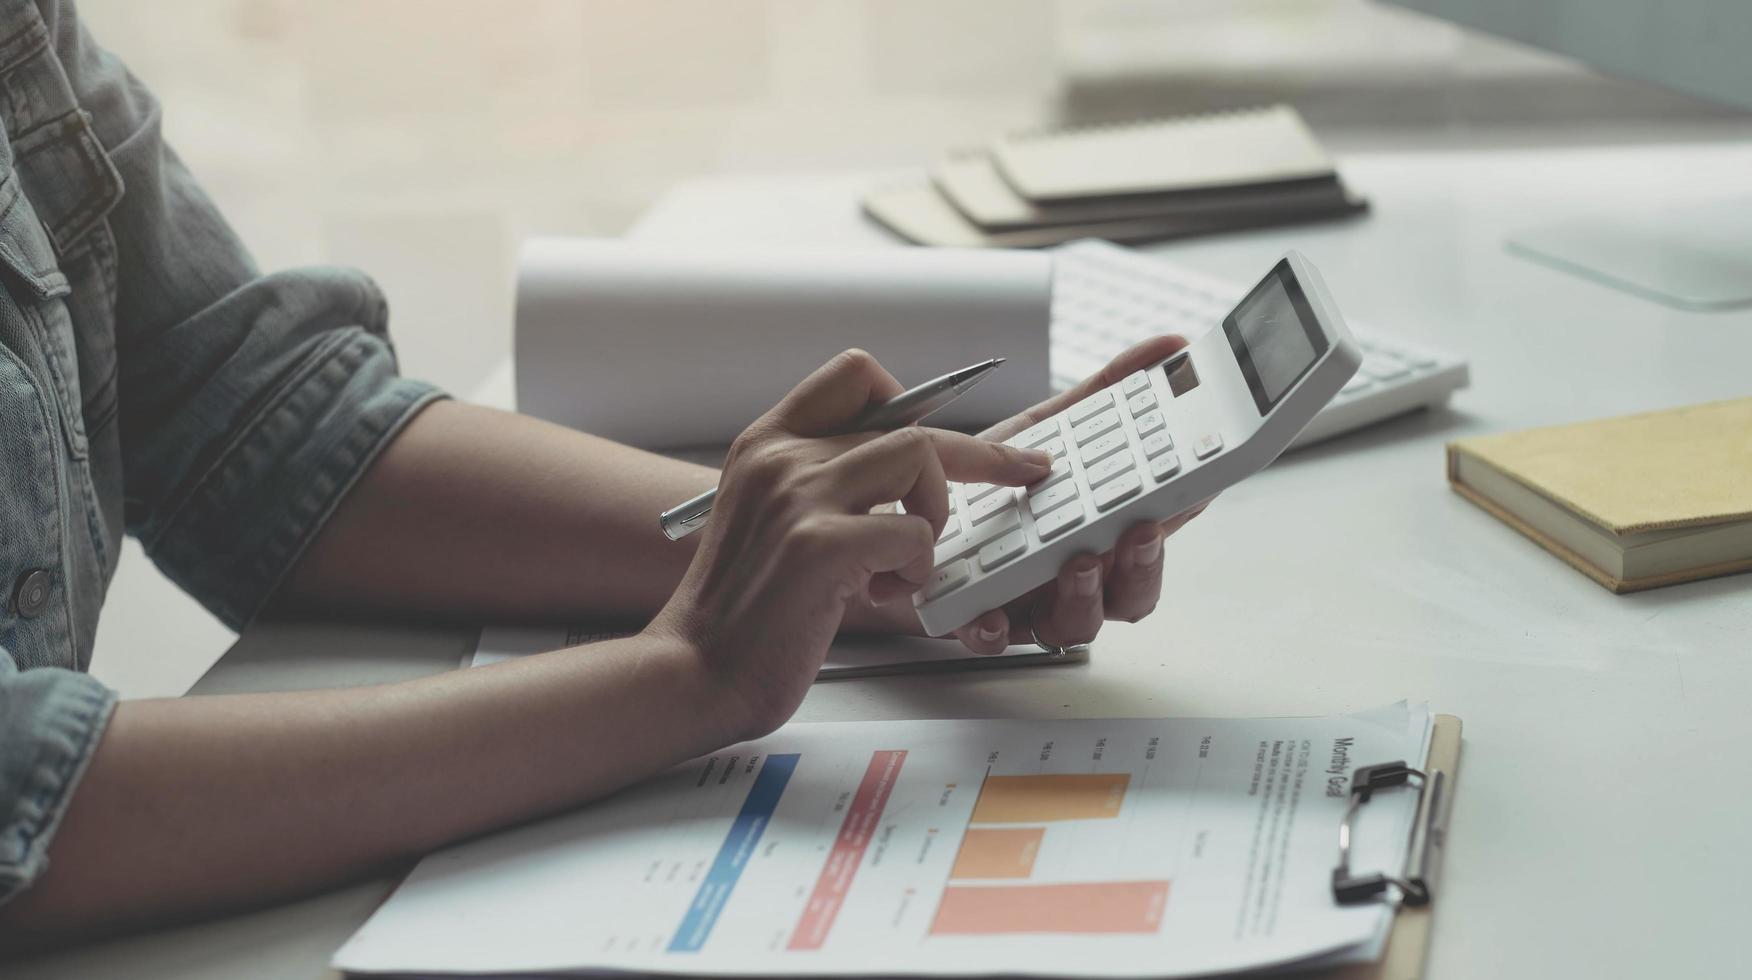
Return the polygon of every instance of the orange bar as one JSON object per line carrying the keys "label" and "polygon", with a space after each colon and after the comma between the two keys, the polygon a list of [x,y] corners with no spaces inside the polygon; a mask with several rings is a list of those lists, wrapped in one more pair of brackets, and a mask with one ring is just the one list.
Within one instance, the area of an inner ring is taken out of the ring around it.
{"label": "orange bar", "polygon": [[1169,881],[1117,882],[1002,886],[951,886],[946,888],[930,932],[934,935],[976,935],[1030,933],[1082,934],[1155,933],[1162,923]]}
{"label": "orange bar", "polygon": [[993,775],[985,778],[971,818],[971,823],[1034,823],[1086,819],[1111,819],[1118,816],[1129,782],[1128,773],[1095,773],[1088,774]]}
{"label": "orange bar", "polygon": [[1030,877],[1045,831],[1043,827],[1023,828],[973,828],[968,830],[963,840],[950,876],[954,879],[982,878],[991,879]]}

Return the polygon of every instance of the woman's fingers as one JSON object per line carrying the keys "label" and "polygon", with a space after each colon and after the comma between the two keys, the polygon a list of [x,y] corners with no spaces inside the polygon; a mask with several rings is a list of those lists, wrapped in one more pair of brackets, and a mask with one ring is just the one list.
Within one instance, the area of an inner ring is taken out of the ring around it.
{"label": "woman's fingers", "polygon": [[846,587],[865,593],[873,601],[890,601],[900,596],[909,596],[923,586],[931,572],[935,534],[921,518],[911,515],[858,515],[816,513],[793,534],[803,552],[802,562],[819,562],[823,572],[838,568]]}
{"label": "woman's fingers", "polygon": [[1054,646],[1069,646],[1088,643],[1094,639],[1106,617],[1103,589],[1103,564],[1097,556],[1084,554],[1067,561],[1050,587],[1038,591],[1030,613],[1031,621],[1018,624],[1013,637],[1028,634],[1025,641],[1031,642],[1037,637],[1041,643]]}
{"label": "woman's fingers", "polygon": [[1024,486],[1044,478],[1051,471],[1052,457],[1043,451],[1032,449],[1021,449],[990,440],[941,429],[926,429],[947,477],[958,482],[971,483],[991,483],[1003,486]]}
{"label": "woman's fingers", "polygon": [[875,506],[899,500],[908,512],[930,520],[934,531],[940,532],[947,517],[947,479],[1018,486],[1041,480],[1051,469],[1050,457],[1037,451],[1018,449],[943,430],[912,427],[896,430],[856,446],[826,464],[832,476],[835,498],[851,512],[866,511]]}
{"label": "woman's fingers", "polygon": [[1153,611],[1159,599],[1163,567],[1163,528],[1153,523],[1143,523],[1129,528],[1116,543],[1113,552],[1112,568],[1105,594],[1106,613],[1110,618],[1136,622]]}
{"label": "woman's fingers", "polygon": [[806,438],[843,432],[867,409],[890,400],[905,389],[867,352],[853,348],[837,355],[798,384],[766,417],[786,430]]}
{"label": "woman's fingers", "polygon": [[994,655],[1004,652],[1010,644],[1012,636],[1012,625],[1006,612],[1000,609],[988,611],[954,633],[971,652],[983,655]]}
{"label": "woman's fingers", "polygon": [[1016,416],[981,433],[981,437],[995,441],[1002,441],[1045,419],[1063,411],[1089,395],[1119,382],[1132,373],[1155,364],[1184,348],[1188,341],[1177,335],[1158,335],[1142,341],[1118,355],[1098,372],[1070,389],[1044,401]]}

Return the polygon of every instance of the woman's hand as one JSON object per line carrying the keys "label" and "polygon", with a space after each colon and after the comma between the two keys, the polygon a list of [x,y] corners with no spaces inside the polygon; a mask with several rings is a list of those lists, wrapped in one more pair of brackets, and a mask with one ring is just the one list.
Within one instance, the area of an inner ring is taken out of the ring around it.
{"label": "woman's hand", "polygon": [[[814,373],[735,440],[725,465],[710,524],[679,587],[648,630],[681,638],[712,682],[726,693],[724,729],[730,739],[757,737],[787,721],[812,683],[850,604],[895,602],[910,614],[910,598],[932,571],[934,544],[947,518],[947,480],[1024,486],[1050,472],[1049,455],[966,435],[917,426],[881,433],[843,433],[861,412],[902,392],[902,386],[867,353],[848,350]],[[907,513],[870,514],[872,507],[898,501]]]}
{"label": "woman's hand", "polygon": [[[1150,614],[1157,605],[1161,586],[1164,538],[1204,509],[1204,504],[1162,523],[1146,522],[1130,527],[1107,555],[1082,554],[1069,560],[1061,568],[1055,580],[995,610],[988,611],[954,633],[974,653],[996,654],[1010,645],[1039,641],[1053,645],[1071,645],[1091,642],[1106,619],[1135,622]],[[1067,408],[1086,397],[1164,359],[1187,345],[1179,336],[1158,336],[1138,344],[1122,353],[1092,378],[982,433],[981,438],[1000,442]]]}

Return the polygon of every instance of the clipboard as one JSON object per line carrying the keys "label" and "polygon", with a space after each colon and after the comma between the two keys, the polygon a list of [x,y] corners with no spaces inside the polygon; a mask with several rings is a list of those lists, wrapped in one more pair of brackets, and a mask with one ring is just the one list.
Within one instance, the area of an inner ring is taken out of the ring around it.
{"label": "clipboard", "polygon": [[[1396,877],[1422,892],[1421,896],[1402,895],[1382,958],[1373,962],[1353,964],[1311,974],[1332,980],[1419,980],[1424,974],[1436,897],[1436,880],[1445,846],[1460,757],[1462,722],[1456,715],[1437,715],[1434,721],[1429,751],[1421,773],[1427,775],[1408,853],[1407,867],[1397,875],[1382,873],[1380,877]],[[1353,777],[1353,809],[1358,795],[1366,798],[1369,791],[1406,782],[1394,773],[1376,774],[1377,781],[1370,787],[1371,775],[1364,770],[1382,770],[1382,766],[1364,766]],[[1341,887],[1340,872],[1347,870],[1342,863],[1335,871],[1334,891]],[[1344,875],[1354,881],[1371,878],[1369,874]],[[1359,791],[1357,775],[1369,790]],[[1389,882],[1391,889],[1403,891],[1402,885]]]}

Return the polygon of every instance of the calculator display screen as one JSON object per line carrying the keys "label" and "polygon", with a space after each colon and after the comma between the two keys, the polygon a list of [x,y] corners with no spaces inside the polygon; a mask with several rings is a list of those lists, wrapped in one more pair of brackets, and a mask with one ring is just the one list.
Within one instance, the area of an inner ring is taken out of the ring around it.
{"label": "calculator display screen", "polygon": [[1225,317],[1224,330],[1261,415],[1266,415],[1292,386],[1324,354],[1328,346],[1299,282],[1285,259]]}

